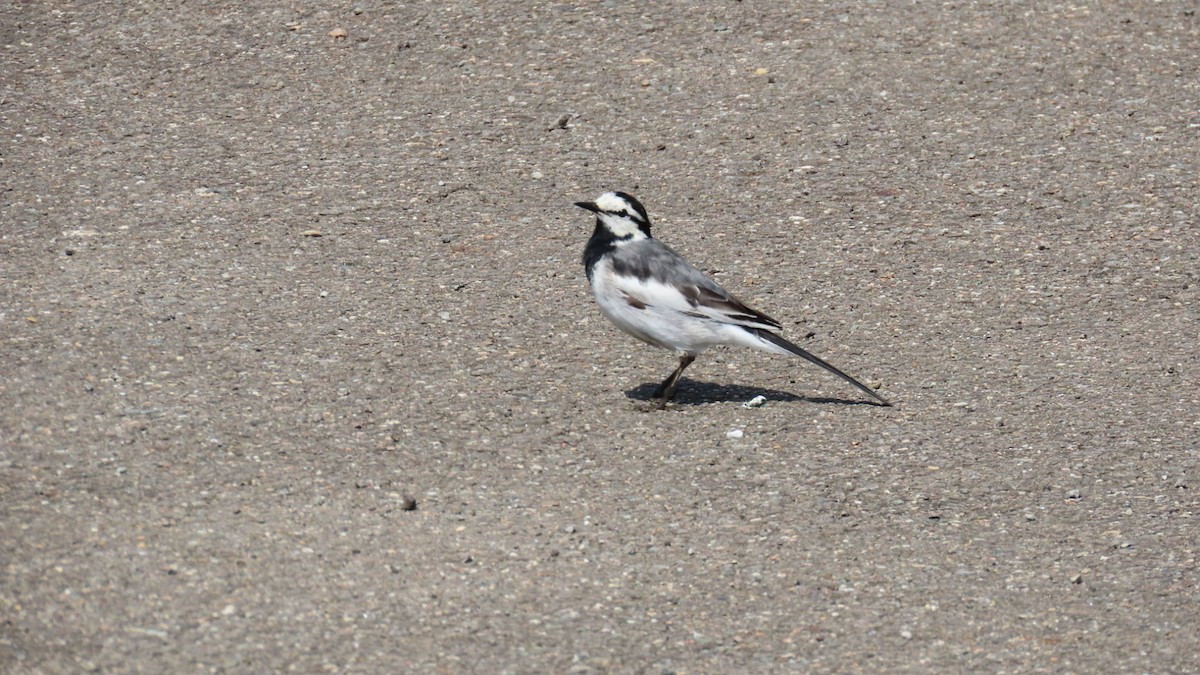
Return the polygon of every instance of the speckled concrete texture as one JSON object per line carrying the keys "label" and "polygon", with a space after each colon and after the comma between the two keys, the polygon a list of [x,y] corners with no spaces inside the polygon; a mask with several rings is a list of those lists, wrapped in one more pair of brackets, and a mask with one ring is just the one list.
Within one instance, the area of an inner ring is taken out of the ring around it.
{"label": "speckled concrete texture", "polygon": [[[11,673],[363,672],[531,673],[1194,672],[1200,668],[1198,256],[1200,26],[1195,3],[529,2],[17,2],[0,6],[0,671]],[[676,361],[616,331],[595,309],[578,260],[593,221],[571,204],[617,188],[639,196],[663,239],[752,305],[784,322],[788,337],[879,389],[897,408],[866,405],[851,387],[802,361],[728,348],[701,356],[667,411],[643,412],[645,397]]]}

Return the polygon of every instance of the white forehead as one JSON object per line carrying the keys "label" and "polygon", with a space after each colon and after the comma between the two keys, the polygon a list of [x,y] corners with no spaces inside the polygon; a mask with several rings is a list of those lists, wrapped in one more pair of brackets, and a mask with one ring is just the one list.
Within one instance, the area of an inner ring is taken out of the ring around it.
{"label": "white forehead", "polygon": [[596,206],[604,211],[615,212],[623,210],[630,209],[629,203],[624,199],[618,196],[613,192],[605,192],[598,197],[595,201]]}

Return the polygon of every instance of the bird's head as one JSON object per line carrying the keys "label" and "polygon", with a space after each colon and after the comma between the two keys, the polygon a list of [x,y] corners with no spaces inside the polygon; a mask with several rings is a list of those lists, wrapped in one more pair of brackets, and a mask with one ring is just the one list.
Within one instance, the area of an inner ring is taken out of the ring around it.
{"label": "bird's head", "polygon": [[609,230],[613,235],[620,239],[650,237],[650,222],[646,211],[640,202],[630,194],[614,191],[602,193],[594,202],[575,202],[576,206],[595,213],[599,223]]}

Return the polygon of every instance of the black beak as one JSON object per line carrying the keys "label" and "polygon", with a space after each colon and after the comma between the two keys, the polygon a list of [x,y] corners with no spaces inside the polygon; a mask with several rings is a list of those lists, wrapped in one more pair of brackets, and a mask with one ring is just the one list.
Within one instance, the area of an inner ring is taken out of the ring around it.
{"label": "black beak", "polygon": [[595,213],[599,213],[600,209],[595,203],[591,202],[576,202],[575,204],[576,206]]}

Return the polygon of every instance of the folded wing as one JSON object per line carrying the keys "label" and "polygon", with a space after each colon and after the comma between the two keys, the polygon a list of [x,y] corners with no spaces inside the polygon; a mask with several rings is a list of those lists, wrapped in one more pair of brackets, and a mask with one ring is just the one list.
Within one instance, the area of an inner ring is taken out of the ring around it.
{"label": "folded wing", "polygon": [[655,239],[647,239],[616,250],[612,260],[617,284],[624,293],[644,304],[663,310],[674,310],[692,317],[708,319],[720,323],[740,325],[774,332],[782,327],[776,320],[747,306],[673,250]]}

